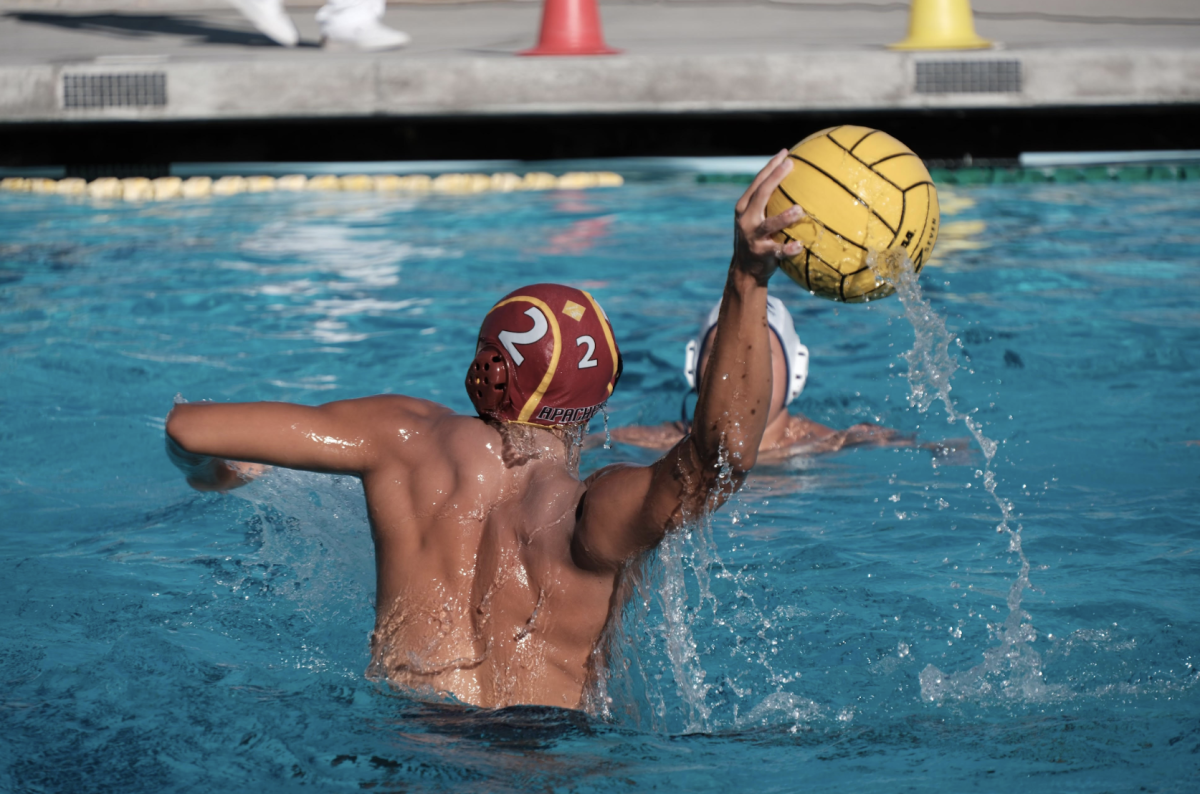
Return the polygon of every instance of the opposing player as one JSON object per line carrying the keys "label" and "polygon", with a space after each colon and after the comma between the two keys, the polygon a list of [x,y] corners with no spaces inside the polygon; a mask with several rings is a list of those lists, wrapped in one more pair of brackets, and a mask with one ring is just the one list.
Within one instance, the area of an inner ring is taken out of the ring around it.
{"label": "opposing player", "polygon": [[[872,423],[860,423],[838,431],[800,415],[788,413],[787,407],[800,395],[808,379],[809,353],[798,337],[791,314],[778,298],[771,296],[768,300],[767,318],[770,329],[773,376],[773,388],[768,419],[759,450],[759,462],[774,462],[795,456],[824,454],[858,446],[922,447],[945,459],[963,452],[965,440],[936,443],[918,443],[913,436]],[[610,434],[613,441],[651,449],[666,450],[679,442],[691,429],[692,421],[686,414],[678,421],[652,426],[627,426],[613,429]],[[697,337],[686,345],[684,377],[694,390],[703,379],[716,334],[720,307],[719,303],[710,312]],[[603,437],[598,434],[588,437],[588,446],[595,446]]]}
{"label": "opposing player", "polygon": [[196,488],[226,490],[244,483],[237,461],[359,476],[362,480],[376,552],[377,588],[372,673],[409,687],[443,693],[486,708],[521,703],[579,707],[598,660],[603,629],[619,610],[617,583],[628,561],[659,544],[666,533],[728,499],[755,464],[771,410],[773,376],[766,286],[781,256],[799,254],[799,243],[780,246],[771,236],[803,216],[798,206],[766,219],[767,198],[792,166],[784,150],[770,160],[735,206],[734,251],[691,431],[650,466],[616,465],[600,470],[582,482],[575,475],[573,448],[582,425],[608,398],[620,375],[620,355],[606,317],[588,293],[546,284],[517,290],[496,304],[483,322],[466,386],[480,416],[463,416],[428,400],[391,395],[336,402],[317,407],[277,403],[177,405],[167,420],[168,452]]}

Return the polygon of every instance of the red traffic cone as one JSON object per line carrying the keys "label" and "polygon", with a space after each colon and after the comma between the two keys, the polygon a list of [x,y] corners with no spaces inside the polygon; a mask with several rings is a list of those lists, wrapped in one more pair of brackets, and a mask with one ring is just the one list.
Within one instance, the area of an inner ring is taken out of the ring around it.
{"label": "red traffic cone", "polygon": [[545,0],[543,11],[539,41],[536,47],[518,53],[525,56],[544,55],[599,55],[615,54],[621,51],[608,47],[604,40],[596,0]]}

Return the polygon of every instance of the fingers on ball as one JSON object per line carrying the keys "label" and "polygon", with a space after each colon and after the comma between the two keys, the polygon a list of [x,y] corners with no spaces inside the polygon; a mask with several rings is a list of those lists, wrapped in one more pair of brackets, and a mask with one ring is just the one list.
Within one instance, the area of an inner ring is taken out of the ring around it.
{"label": "fingers on ball", "polygon": [[783,149],[776,153],[758,173],[736,204],[736,210],[740,213],[745,211],[763,182],[773,175],[774,171],[779,167],[782,162],[790,162],[787,158],[789,150]]}
{"label": "fingers on ball", "polygon": [[791,226],[805,216],[804,212],[798,205],[795,205],[782,212],[764,221],[759,228],[761,234],[769,235],[773,235]]}
{"label": "fingers on ball", "polygon": [[792,170],[793,165],[791,160],[785,158],[771,171],[769,175],[758,187],[747,208],[749,213],[754,217],[764,217],[767,204],[771,196],[782,181]]}

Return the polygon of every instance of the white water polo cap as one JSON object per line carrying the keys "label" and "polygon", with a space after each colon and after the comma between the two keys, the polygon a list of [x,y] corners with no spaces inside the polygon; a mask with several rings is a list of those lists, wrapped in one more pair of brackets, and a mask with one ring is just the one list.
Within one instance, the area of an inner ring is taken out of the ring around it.
{"label": "white water polo cap", "polygon": [[[770,329],[774,332],[782,347],[787,364],[788,376],[785,404],[789,404],[801,394],[807,380],[809,365],[809,351],[797,335],[792,317],[782,301],[772,295],[767,298],[767,318]],[[719,302],[710,312],[697,337],[687,344],[685,360],[684,375],[691,389],[697,389],[698,368],[703,356],[709,333],[717,325],[721,303]]]}

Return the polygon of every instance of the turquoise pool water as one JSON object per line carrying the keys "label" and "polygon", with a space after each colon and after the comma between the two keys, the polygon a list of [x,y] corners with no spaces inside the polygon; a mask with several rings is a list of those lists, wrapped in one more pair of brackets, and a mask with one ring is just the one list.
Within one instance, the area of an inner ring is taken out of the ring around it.
{"label": "turquoise pool water", "polygon": [[[814,790],[1194,792],[1200,785],[1200,444],[1200,305],[1200,185],[1193,182],[962,187],[946,203],[944,253],[920,278],[933,319],[916,318],[927,339],[943,319],[951,334],[952,406],[997,445],[995,457],[937,466],[922,450],[859,450],[758,471],[732,505],[648,562],[643,588],[629,608],[606,715],[528,708],[489,712],[415,701],[365,680],[373,591],[370,539],[356,481],[279,471],[230,497],[192,493],[162,453],[162,422],[173,398],[319,402],[380,392],[412,392],[468,409],[461,383],[479,320],[496,297],[523,283],[554,279],[590,288],[609,312],[626,358],[626,373],[610,407],[612,424],[659,422],[679,415],[682,347],[720,290],[730,245],[730,208],[742,188],[676,176],[635,180],[622,189],[467,197],[271,194],[153,205],[100,205],[51,196],[0,194],[0,567],[0,790],[21,791],[395,790],[406,791]],[[969,435],[937,399],[924,413],[911,405],[907,359],[916,334],[899,299],[846,307],[808,298],[780,277],[773,288],[791,307],[813,360],[808,388],[792,408],[838,428],[869,419],[934,440]],[[586,453],[585,471],[615,460],[649,461],[649,452],[620,447]],[[1002,503],[1014,514],[998,534]]]}

